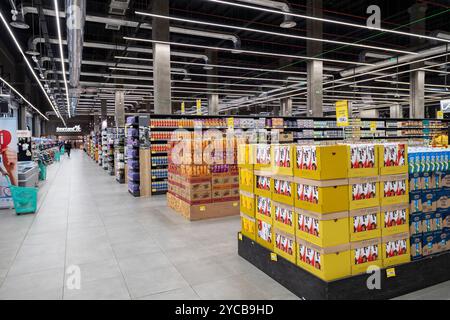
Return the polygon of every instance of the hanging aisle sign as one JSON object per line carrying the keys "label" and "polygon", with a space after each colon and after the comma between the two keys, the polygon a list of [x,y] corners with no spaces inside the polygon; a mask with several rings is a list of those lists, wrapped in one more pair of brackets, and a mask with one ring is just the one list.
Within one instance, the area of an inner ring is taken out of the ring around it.
{"label": "hanging aisle sign", "polygon": [[337,101],[336,104],[336,118],[337,126],[340,127],[345,127],[349,126],[349,115],[348,104],[348,100],[343,100],[341,101]]}
{"label": "hanging aisle sign", "polygon": [[201,99],[197,99],[196,101],[196,105],[197,115],[202,115],[202,110]]}
{"label": "hanging aisle sign", "polygon": [[56,130],[57,133],[77,133],[81,132],[81,126],[79,125],[77,125],[73,127],[57,127]]}

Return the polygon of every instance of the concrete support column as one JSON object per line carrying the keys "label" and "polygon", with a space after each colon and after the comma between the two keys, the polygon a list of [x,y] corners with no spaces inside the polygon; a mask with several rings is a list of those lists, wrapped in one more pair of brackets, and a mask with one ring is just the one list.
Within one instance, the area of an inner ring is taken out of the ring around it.
{"label": "concrete support column", "polygon": [[419,118],[424,118],[425,114],[424,97],[425,91],[424,93],[425,81],[425,71],[413,71],[410,75],[410,118],[421,119]]}
{"label": "concrete support column", "polygon": [[18,111],[19,118],[18,116],[18,129],[21,130],[25,130],[27,129],[26,114],[26,107],[24,106],[19,106],[18,109],[19,113]]}
{"label": "concrete support column", "polygon": [[102,99],[101,102],[101,122],[103,123],[104,120],[107,120],[107,101],[106,99]]}
{"label": "concrete support column", "polygon": [[390,118],[403,118],[403,116],[402,107],[397,102],[397,104],[390,106]]}
{"label": "concrete support column", "polygon": [[376,109],[370,109],[368,110],[360,110],[360,118],[378,118],[379,116],[379,111]]}
{"label": "concrete support column", "polygon": [[208,115],[217,115],[219,110],[219,95],[217,94],[211,94],[209,95],[208,96]]}
{"label": "concrete support column", "polygon": [[292,98],[285,98],[280,100],[281,106],[281,115],[284,116],[292,116],[293,109],[292,106]]}
{"label": "concrete support column", "polygon": [[117,127],[125,127],[125,117],[124,96],[124,92],[122,91],[116,91],[115,96],[115,122]]}
{"label": "concrete support column", "polygon": [[[171,77],[170,73],[171,69],[170,60],[170,45],[158,43],[153,43],[153,67],[154,89],[154,108],[155,114],[172,114],[171,95]],[[168,42],[170,39],[169,24],[169,19],[153,18],[152,29],[152,40],[163,41]],[[153,0],[153,13],[161,15],[169,15],[169,1],[165,0]]]}
{"label": "concrete support column", "polygon": [[280,106],[278,105],[276,106],[274,106],[273,109],[272,114],[273,112],[273,116],[280,116]]}
{"label": "concrete support column", "polygon": [[[323,117],[323,61],[307,61],[307,77],[308,81],[307,92],[307,116],[312,117]],[[307,36],[309,37],[322,38],[323,34],[323,26],[321,21],[307,20]],[[307,0],[307,15],[321,18],[323,17],[322,4],[322,0]],[[307,54],[310,58],[316,56],[322,53],[323,46],[321,42],[315,41],[307,41]]]}
{"label": "concrete support column", "polygon": [[40,137],[41,135],[41,120],[39,116],[35,114],[34,116],[33,114],[33,136],[36,137]]}
{"label": "concrete support column", "polygon": [[47,134],[47,121],[46,121],[42,119],[41,122],[41,136],[46,136]]}
{"label": "concrete support column", "polygon": [[98,113],[94,113],[93,118],[94,128],[94,132],[96,133],[100,131],[101,131],[101,126],[99,122],[100,122],[100,115],[99,117]]}

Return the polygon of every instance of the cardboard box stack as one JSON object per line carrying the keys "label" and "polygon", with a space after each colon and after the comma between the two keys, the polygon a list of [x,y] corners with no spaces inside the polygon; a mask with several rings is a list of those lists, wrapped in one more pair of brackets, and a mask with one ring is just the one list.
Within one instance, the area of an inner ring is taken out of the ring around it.
{"label": "cardboard box stack", "polygon": [[222,139],[193,139],[190,135],[180,140],[169,142],[170,150],[168,154],[168,192],[167,197],[169,207],[182,214],[190,220],[198,220],[239,214],[239,177],[237,164],[217,164],[226,160],[227,155],[231,158],[236,159],[235,142]]}
{"label": "cardboard box stack", "polygon": [[410,149],[409,156],[410,211],[411,257],[415,260],[450,249],[450,203],[448,199],[450,194],[449,149],[444,149],[419,147]]}
{"label": "cardboard box stack", "polygon": [[[255,160],[240,167],[241,194],[241,214],[243,218],[243,234],[247,236],[253,228],[248,225],[252,222],[251,206],[246,204],[253,203],[255,231],[249,238],[302,268],[324,280],[329,281],[366,272],[368,266],[386,267],[410,261],[409,248],[407,155],[406,144],[389,143],[381,145],[371,144],[314,145],[274,144],[270,146],[270,154],[267,145],[249,145],[238,150],[250,154],[245,158]],[[250,163],[254,163],[253,172]]]}

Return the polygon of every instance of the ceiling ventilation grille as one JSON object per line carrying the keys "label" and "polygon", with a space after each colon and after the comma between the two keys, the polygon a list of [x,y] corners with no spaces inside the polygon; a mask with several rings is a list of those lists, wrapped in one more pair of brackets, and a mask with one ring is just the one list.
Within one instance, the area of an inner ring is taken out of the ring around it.
{"label": "ceiling ventilation grille", "polygon": [[128,10],[130,0],[111,0],[109,9],[109,13],[112,14],[116,15],[120,15],[124,16],[126,14],[127,8]]}

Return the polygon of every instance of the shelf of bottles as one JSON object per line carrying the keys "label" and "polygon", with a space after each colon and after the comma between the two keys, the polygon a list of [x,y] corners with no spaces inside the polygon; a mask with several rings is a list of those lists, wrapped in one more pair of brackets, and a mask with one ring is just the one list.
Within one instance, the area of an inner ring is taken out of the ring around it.
{"label": "shelf of bottles", "polygon": [[135,116],[127,117],[126,125],[127,139],[126,158],[128,170],[128,190],[133,196],[138,197],[140,196],[140,174],[139,151],[139,117]]}

